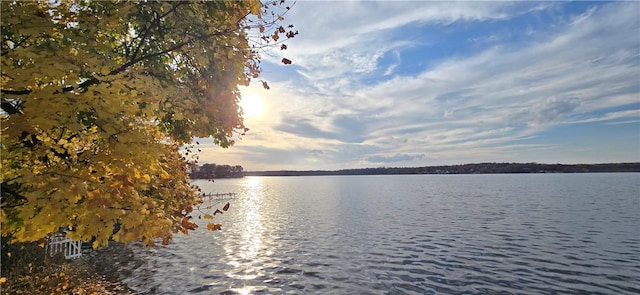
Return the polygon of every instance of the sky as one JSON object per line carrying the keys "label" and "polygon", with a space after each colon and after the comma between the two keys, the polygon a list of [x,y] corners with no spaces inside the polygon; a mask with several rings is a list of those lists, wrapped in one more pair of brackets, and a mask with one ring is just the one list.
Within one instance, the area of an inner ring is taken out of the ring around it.
{"label": "sky", "polygon": [[[526,2],[460,1],[456,2],[400,1],[298,1],[285,16],[285,24],[293,23],[300,34],[287,42],[288,51],[274,50],[262,56],[263,78],[272,88],[266,91],[258,82],[241,89],[246,114],[245,125],[251,129],[228,150],[214,146],[207,140],[200,140],[200,163],[242,165],[246,171],[269,170],[328,170],[377,167],[409,167],[489,162],[590,163],[640,162],[640,2]],[[293,61],[290,66],[280,63],[283,56]]]}

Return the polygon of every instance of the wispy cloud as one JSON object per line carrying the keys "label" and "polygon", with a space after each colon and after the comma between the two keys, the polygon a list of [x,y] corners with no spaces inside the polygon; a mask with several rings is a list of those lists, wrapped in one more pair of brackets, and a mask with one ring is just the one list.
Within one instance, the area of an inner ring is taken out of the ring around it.
{"label": "wispy cloud", "polygon": [[366,158],[366,161],[372,163],[388,163],[401,162],[412,161],[421,159],[425,156],[424,155],[418,154],[419,155],[400,154],[396,154],[392,156],[371,156]]}
{"label": "wispy cloud", "polygon": [[388,66],[385,71],[383,75],[386,76],[387,76],[393,73],[396,68],[398,67],[401,62],[401,58],[398,50],[394,50],[392,53],[395,58],[396,61]]}
{"label": "wispy cloud", "polygon": [[[624,123],[640,130],[640,20],[637,16],[640,4],[633,2],[596,3],[506,2],[467,1],[457,2],[349,2],[298,2],[289,19],[302,33],[291,42],[288,55],[294,62],[291,79],[271,83],[272,91],[258,93],[267,99],[268,111],[254,129],[260,134],[240,140],[239,145],[219,155],[242,155],[250,168],[332,169],[369,166],[387,163],[402,165],[442,164],[481,161],[557,161],[564,157],[569,161],[636,160],[640,146],[640,132],[620,134],[634,130],[607,123]],[[602,124],[597,134],[594,128],[592,136],[602,140],[591,142],[589,152],[571,146],[571,137],[554,137],[558,131],[586,124]],[[629,138],[620,145],[621,151],[607,155],[606,137]],[[282,67],[267,58],[266,69],[276,72]]]}

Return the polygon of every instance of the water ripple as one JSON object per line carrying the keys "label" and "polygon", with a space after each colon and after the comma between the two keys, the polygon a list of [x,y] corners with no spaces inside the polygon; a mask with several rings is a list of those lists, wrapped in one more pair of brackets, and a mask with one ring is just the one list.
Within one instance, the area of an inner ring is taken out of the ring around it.
{"label": "water ripple", "polygon": [[218,181],[214,184],[196,182],[206,190],[239,192],[230,210],[223,215],[224,230],[220,232],[204,231],[177,237],[171,245],[154,249],[136,248],[136,255],[148,261],[143,266],[132,271],[135,276],[125,281],[132,288],[146,294],[490,294],[640,294],[640,217],[638,213],[639,174],[591,174],[587,175],[482,175],[456,176],[251,178]]}

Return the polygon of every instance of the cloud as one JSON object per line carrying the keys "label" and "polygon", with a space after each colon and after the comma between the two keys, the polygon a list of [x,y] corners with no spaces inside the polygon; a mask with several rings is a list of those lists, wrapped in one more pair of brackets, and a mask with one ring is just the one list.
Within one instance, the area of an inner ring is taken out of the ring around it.
{"label": "cloud", "polygon": [[[615,122],[609,122],[609,124],[624,123],[632,123],[640,121],[640,109],[636,109],[632,110],[629,110],[613,112],[608,112],[603,114],[599,116],[595,116],[588,119],[584,119],[567,122],[572,124],[583,123],[599,122],[606,121],[617,121]],[[640,105],[637,106],[640,107]]]}
{"label": "cloud", "polygon": [[295,116],[291,116],[285,117],[279,125],[275,126],[276,130],[293,134],[301,137],[312,138],[320,138],[336,140],[347,143],[358,143],[363,141],[366,137],[367,130],[366,127],[366,123],[355,117],[343,115],[339,115],[332,118],[329,130],[324,130],[320,127],[316,127],[309,118],[303,118]]}
{"label": "cloud", "polygon": [[[271,83],[272,89],[266,96],[268,112],[253,130],[259,133],[238,143],[233,153],[266,167],[302,167],[329,169],[351,168],[389,162],[409,165],[462,163],[472,161],[561,161],[562,157],[579,162],[578,154],[590,160],[622,158],[625,152],[606,157],[606,147],[590,142],[593,152],[573,153],[568,136],[553,142],[548,134],[561,128],[570,129],[585,123],[600,124],[609,133],[616,135],[622,123],[635,123],[640,116],[640,62],[637,12],[640,4],[629,2],[581,4],[588,8],[568,12],[565,3],[499,2],[468,1],[454,2],[454,8],[445,9],[452,2],[299,2],[288,18],[302,33],[291,41],[289,53],[295,64],[290,81]],[[640,148],[640,137],[634,134],[620,137],[626,138],[625,151]],[[592,138],[609,138],[607,134],[596,134],[594,129]]]}
{"label": "cloud", "polygon": [[[558,123],[575,112],[587,112],[599,108],[632,103],[637,100],[638,82],[637,54],[632,51],[639,46],[637,39],[624,37],[629,31],[620,31],[615,27],[609,28],[605,35],[596,37],[586,27],[596,31],[602,31],[599,18],[610,18],[609,14],[602,15],[596,14],[591,22],[577,21],[556,35],[521,48],[494,47],[468,58],[448,60],[416,76],[398,76],[368,88],[363,88],[359,94],[378,104],[385,100],[392,108],[384,115],[400,119],[399,125],[410,126],[415,123],[426,122],[430,119],[455,118],[457,123],[475,124],[479,122],[507,125],[516,117],[526,113],[529,120],[539,124],[554,121]],[[638,20],[630,20],[628,12],[624,16],[610,11],[624,20],[637,24]],[[617,57],[606,56],[607,52],[617,52]]]}
{"label": "cloud", "polygon": [[[415,44],[416,41],[399,39],[398,30],[410,24],[434,24],[445,25],[460,21],[477,21],[507,18],[518,13],[513,11],[524,10],[523,6],[505,2],[484,2],[480,1],[442,2],[417,1],[405,2],[382,1],[330,2],[319,2],[307,1],[298,3],[287,15],[287,21],[293,23],[300,32],[300,36],[290,41],[289,49],[286,53],[299,67],[300,73],[312,79],[323,79],[339,77],[344,74],[366,74],[376,69],[378,59],[386,53]],[[279,63],[279,57],[265,56],[266,60],[275,63]]]}
{"label": "cloud", "polygon": [[396,154],[392,156],[371,156],[366,158],[366,161],[373,163],[384,163],[401,162],[405,162],[414,160],[421,159],[425,156],[421,155],[416,155],[400,154]]}
{"label": "cloud", "polygon": [[580,99],[574,97],[566,98],[552,97],[538,102],[530,108],[524,109],[514,113],[510,120],[514,124],[526,124],[535,127],[561,123],[565,121],[581,104]]}
{"label": "cloud", "polygon": [[400,65],[401,61],[400,52],[397,50],[392,51],[392,52],[396,60],[397,61],[393,63],[389,65],[388,65],[383,75],[383,76],[387,76],[392,74],[396,68]]}
{"label": "cloud", "polygon": [[335,138],[336,136],[333,132],[325,131],[313,125],[312,121],[310,119],[298,117],[291,116],[283,119],[283,122],[276,126],[276,130],[277,130],[293,134],[298,136],[312,138]]}

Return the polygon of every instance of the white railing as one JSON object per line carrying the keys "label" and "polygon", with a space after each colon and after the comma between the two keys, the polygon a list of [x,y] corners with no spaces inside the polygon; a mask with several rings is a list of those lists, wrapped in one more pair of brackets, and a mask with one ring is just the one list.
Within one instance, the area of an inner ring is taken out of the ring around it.
{"label": "white railing", "polygon": [[75,241],[71,239],[66,237],[66,234],[62,233],[60,234],[52,234],[49,238],[47,246],[47,251],[48,255],[52,256],[58,253],[63,253],[66,259],[76,258],[82,255],[81,249],[82,247],[82,241]]}

